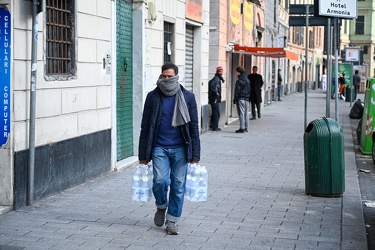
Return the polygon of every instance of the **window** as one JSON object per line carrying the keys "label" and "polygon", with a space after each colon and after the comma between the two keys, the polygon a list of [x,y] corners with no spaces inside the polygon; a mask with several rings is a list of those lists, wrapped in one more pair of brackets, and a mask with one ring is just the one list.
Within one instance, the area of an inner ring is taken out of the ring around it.
{"label": "window", "polygon": [[46,37],[46,65],[45,70],[47,76],[74,76],[76,73],[75,44],[74,21],[74,10],[75,0],[69,0],[62,1],[52,0],[46,0],[46,29],[45,33]]}
{"label": "window", "polygon": [[368,46],[363,46],[363,52],[364,54],[368,54]]}
{"label": "window", "polygon": [[295,30],[295,44],[300,44],[300,37],[299,33],[300,31],[300,27],[296,27]]}
{"label": "window", "polygon": [[315,46],[315,39],[314,35],[315,37],[315,32],[313,31],[309,31],[309,48],[314,48]]}
{"label": "window", "polygon": [[355,27],[355,34],[362,35],[360,34],[364,34],[364,23],[365,19],[364,16],[358,16],[356,20]]}
{"label": "window", "polygon": [[[304,32],[305,28],[304,27],[300,27],[300,41],[299,45],[304,46],[304,38],[305,30]],[[306,41],[306,45],[307,43],[309,41]]]}
{"label": "window", "polygon": [[172,60],[173,42],[173,24],[168,22],[164,22],[164,63],[169,62],[173,62]]}

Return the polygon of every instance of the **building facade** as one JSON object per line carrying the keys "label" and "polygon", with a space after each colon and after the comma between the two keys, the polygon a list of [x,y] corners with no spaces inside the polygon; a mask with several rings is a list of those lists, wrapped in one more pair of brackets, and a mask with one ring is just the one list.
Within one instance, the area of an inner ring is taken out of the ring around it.
{"label": "building facade", "polygon": [[[111,52],[111,27],[112,5],[111,1],[77,1],[71,0],[63,2],[55,1],[46,1],[42,11],[37,17],[34,27],[37,31],[35,37],[31,36],[33,17],[32,1],[3,1],[2,10],[8,13],[9,19],[1,19],[1,25],[8,28],[10,50],[8,54],[9,71],[1,74],[9,74],[8,103],[8,139],[0,147],[0,171],[1,175],[0,204],[17,208],[25,205],[28,192],[29,173],[28,166],[30,137],[34,131],[30,127],[31,97],[30,93],[35,92],[36,97],[35,120],[35,158],[33,190],[31,200],[37,200],[93,178],[111,169],[111,117],[112,113],[111,100],[111,73],[103,66]],[[35,63],[31,63],[33,57],[31,47],[33,38],[37,45]],[[31,79],[32,71],[36,71],[35,79]]]}
{"label": "building facade", "polygon": [[[15,209],[26,205],[30,195],[33,202],[89,180],[107,172],[137,163],[139,134],[144,102],[148,92],[155,88],[163,63],[174,62],[179,68],[180,83],[195,94],[200,116],[202,103],[207,103],[207,91],[209,56],[209,2],[185,0],[174,1],[160,0],[151,1],[135,0],[95,0],[39,1],[41,11],[36,18],[38,25],[33,25],[33,1],[19,1],[1,0],[2,16],[1,20],[2,34],[7,35],[3,60],[7,67],[2,73],[3,77],[8,76],[9,80],[3,87],[4,111],[2,129],[3,137],[0,152],[0,206],[9,206]],[[33,121],[30,101],[33,90],[36,95],[35,140],[35,164],[32,189],[29,180],[29,153],[32,130],[28,125]],[[37,46],[37,61],[32,63],[32,27],[38,28],[35,38]],[[36,69],[36,76],[31,75]]]}

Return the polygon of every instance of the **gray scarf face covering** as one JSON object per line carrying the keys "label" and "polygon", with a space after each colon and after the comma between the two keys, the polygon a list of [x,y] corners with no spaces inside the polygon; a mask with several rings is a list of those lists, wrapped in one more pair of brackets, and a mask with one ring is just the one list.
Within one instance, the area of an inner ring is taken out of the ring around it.
{"label": "gray scarf face covering", "polygon": [[176,95],[172,120],[172,127],[176,127],[187,123],[190,122],[190,117],[184,96],[180,88],[179,77],[177,74],[176,76],[166,79],[162,80],[160,76],[157,82],[157,85],[165,96],[171,96]]}

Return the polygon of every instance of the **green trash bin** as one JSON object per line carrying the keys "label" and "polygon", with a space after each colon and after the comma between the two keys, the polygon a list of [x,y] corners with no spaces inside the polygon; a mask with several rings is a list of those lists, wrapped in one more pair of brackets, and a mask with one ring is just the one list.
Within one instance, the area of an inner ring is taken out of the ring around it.
{"label": "green trash bin", "polygon": [[363,155],[372,155],[372,134],[374,130],[375,124],[375,104],[375,78],[371,78],[366,80],[366,85],[364,101],[364,108],[362,118],[362,124],[360,142],[359,148]]}
{"label": "green trash bin", "polygon": [[304,133],[304,147],[305,169],[305,182],[306,194],[317,196],[331,196],[336,197],[341,195],[345,190],[345,172],[344,149],[342,129],[337,122],[331,119],[323,117],[310,122]]}
{"label": "green trash bin", "polygon": [[356,101],[354,99],[354,90],[352,85],[347,85],[345,89],[345,101],[348,102],[352,102]]}

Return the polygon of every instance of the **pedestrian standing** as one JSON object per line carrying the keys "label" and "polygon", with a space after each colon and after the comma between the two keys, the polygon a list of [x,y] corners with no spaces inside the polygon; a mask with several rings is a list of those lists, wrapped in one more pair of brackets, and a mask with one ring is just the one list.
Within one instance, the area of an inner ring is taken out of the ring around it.
{"label": "pedestrian standing", "polygon": [[255,106],[256,106],[258,115],[258,118],[261,118],[261,114],[260,109],[261,111],[260,105],[262,102],[261,89],[263,85],[264,84],[262,75],[258,74],[258,68],[257,66],[253,66],[252,70],[252,74],[247,75],[250,82],[250,96],[251,108],[252,116],[251,120],[255,120],[256,118]]}
{"label": "pedestrian standing", "polygon": [[322,89],[326,91],[327,85],[327,76],[324,72],[321,77]]}
{"label": "pedestrian standing", "polygon": [[250,82],[246,75],[245,74],[245,69],[242,67],[237,67],[236,69],[236,73],[238,77],[238,78],[235,85],[235,91],[233,103],[237,108],[237,110],[240,122],[240,129],[235,131],[237,133],[241,133],[248,132],[249,110],[250,87]]}
{"label": "pedestrian standing", "polygon": [[359,71],[357,70],[355,70],[355,74],[353,76],[353,83],[354,89],[353,87],[354,93],[354,100],[356,100],[358,88],[359,88],[359,85],[361,81],[361,76],[360,78]]}
{"label": "pedestrian standing", "polygon": [[211,113],[211,119],[210,126],[212,131],[219,131],[221,130],[218,125],[220,117],[219,103],[221,102],[221,84],[225,82],[222,76],[223,74],[223,68],[219,65],[216,69],[216,73],[214,77],[209,81],[209,104],[210,102],[212,112]]}
{"label": "pedestrian standing", "polygon": [[277,85],[277,89],[278,101],[283,101],[280,99],[281,95],[282,80],[283,81],[281,74],[281,69],[278,69]]}
{"label": "pedestrian standing", "polygon": [[185,89],[179,82],[178,67],[170,62],[162,66],[162,73],[157,82],[157,87],[148,94],[145,102],[141,126],[139,146],[139,162],[146,165],[151,159],[153,163],[153,192],[157,209],[154,219],[155,226],[162,227],[165,223],[167,234],[178,235],[178,225],[182,212],[184,199],[185,185],[188,162],[194,163],[198,163],[200,159],[200,143],[198,121],[198,113],[197,106],[194,94]]}

